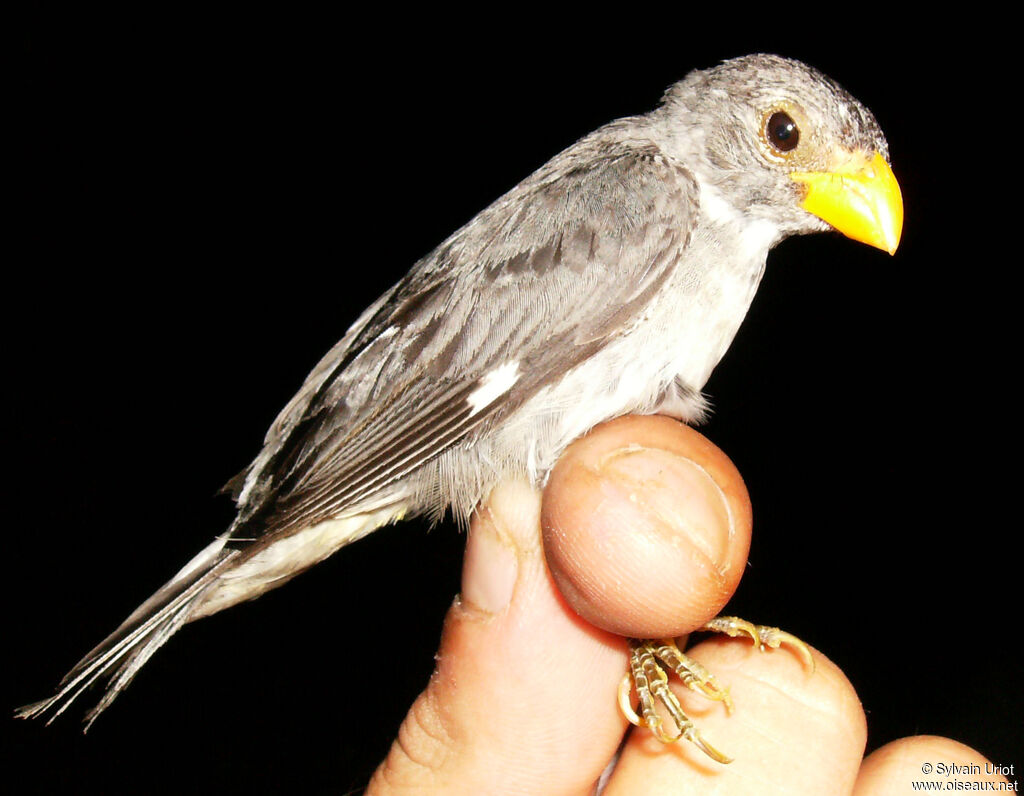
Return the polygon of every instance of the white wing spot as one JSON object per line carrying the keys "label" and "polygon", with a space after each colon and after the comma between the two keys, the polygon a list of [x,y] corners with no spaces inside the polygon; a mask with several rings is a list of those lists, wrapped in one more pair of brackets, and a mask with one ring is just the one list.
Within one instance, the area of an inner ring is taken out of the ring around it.
{"label": "white wing spot", "polygon": [[521,376],[518,361],[513,361],[496,367],[482,377],[480,386],[466,398],[472,409],[470,416],[477,414],[511,389]]}

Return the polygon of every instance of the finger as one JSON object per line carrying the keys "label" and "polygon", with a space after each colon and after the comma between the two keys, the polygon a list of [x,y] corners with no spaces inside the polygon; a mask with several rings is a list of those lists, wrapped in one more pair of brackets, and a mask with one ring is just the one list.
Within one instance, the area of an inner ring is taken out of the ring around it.
{"label": "finger", "polygon": [[933,736],[915,736],[894,741],[878,749],[864,760],[854,791],[854,796],[887,796],[923,790],[932,785],[948,790],[979,790],[984,787],[973,783],[1008,783],[1007,777],[1001,773],[1011,767],[995,765],[974,749],[950,739]]}
{"label": "finger", "polygon": [[447,615],[435,673],[407,717],[387,759],[374,776],[369,793],[588,793],[620,743],[625,723],[615,707],[615,687],[624,670],[623,640],[593,628],[576,616],[560,596],[543,561],[539,532],[540,494],[521,482],[501,485],[475,515],[469,534],[461,594]]}
{"label": "finger", "polygon": [[716,763],[686,741],[664,746],[647,732],[632,732],[605,795],[646,793],[781,794],[806,793],[849,793],[854,786],[866,739],[865,717],[855,692],[840,670],[820,653],[814,652],[815,669],[807,668],[798,654],[784,647],[766,652],[737,640],[713,638],[687,652],[714,672],[720,683],[730,688],[735,707],[730,716],[719,702],[710,702],[680,686],[675,688],[685,711],[708,742],[734,759],[728,766]]}
{"label": "finger", "polygon": [[553,471],[544,498],[542,521],[547,558],[559,587],[574,609],[591,623],[618,634],[642,638],[684,635],[718,614],[737,587],[745,565],[750,542],[751,512],[748,495],[739,473],[723,453],[695,430],[665,417],[626,417],[604,424],[569,447]]}

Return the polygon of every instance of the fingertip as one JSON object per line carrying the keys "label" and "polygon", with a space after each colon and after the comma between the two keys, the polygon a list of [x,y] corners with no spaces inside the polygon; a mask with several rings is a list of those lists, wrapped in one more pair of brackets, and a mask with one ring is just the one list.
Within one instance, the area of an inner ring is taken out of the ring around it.
{"label": "fingertip", "polygon": [[880,747],[865,758],[853,792],[855,796],[886,796],[906,793],[912,790],[926,790],[956,787],[961,790],[978,790],[987,789],[981,782],[1000,786],[1010,781],[1002,772],[1011,773],[1013,767],[995,764],[976,750],[964,744],[945,737],[923,735],[902,738]]}
{"label": "fingertip", "polygon": [[624,417],[604,424],[570,446],[553,471],[543,498],[541,515],[547,561],[564,597],[581,616],[599,627],[621,635],[640,637],[680,636],[699,626],[719,612],[738,585],[750,546],[751,504],[741,477],[726,455],[695,430],[665,417]]}

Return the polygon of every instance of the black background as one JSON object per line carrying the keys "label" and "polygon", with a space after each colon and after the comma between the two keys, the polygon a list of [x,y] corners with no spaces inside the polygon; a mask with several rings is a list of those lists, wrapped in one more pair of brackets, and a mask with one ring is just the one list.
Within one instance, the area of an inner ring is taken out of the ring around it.
{"label": "black background", "polygon": [[[887,134],[906,205],[905,238],[895,258],[833,235],[790,240],[778,247],[746,324],[707,387],[716,412],[703,431],[732,457],[748,482],[756,515],[750,568],[729,610],[752,619],[780,624],[831,656],[847,673],[868,711],[869,749],[914,732],[954,736],[1001,764],[1021,764],[1024,691],[1019,674],[1019,438],[1017,421],[1019,218],[1020,127],[1008,108],[1013,55],[963,29],[895,30],[867,19],[749,33],[727,18],[697,22],[681,10],[562,24],[548,18],[420,20],[389,6],[362,18],[245,10],[74,16],[31,10],[4,34],[14,208],[5,214],[3,450],[9,467],[4,483],[6,673],[1,706],[42,699],[75,661],[230,521],[230,502],[214,492],[257,453],[263,432],[312,367],[362,309],[445,236],[551,156],[605,121],[651,108],[669,83],[721,59],[760,50],[802,58],[832,75],[872,108]],[[47,729],[35,722],[4,722],[4,776],[20,792],[343,792],[362,788],[429,673],[443,616],[458,588],[462,536],[448,523],[433,530],[413,521],[375,534],[258,601],[187,627],[164,648],[86,737],[79,733],[80,705]]]}

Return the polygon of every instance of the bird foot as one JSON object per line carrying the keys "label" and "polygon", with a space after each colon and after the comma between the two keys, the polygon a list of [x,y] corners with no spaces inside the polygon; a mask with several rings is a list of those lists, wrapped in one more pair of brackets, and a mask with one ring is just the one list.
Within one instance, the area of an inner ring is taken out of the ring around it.
{"label": "bird foot", "polygon": [[[684,737],[717,762],[727,764],[733,760],[709,744],[682,709],[678,699],[668,686],[667,668],[675,672],[684,685],[710,699],[722,702],[729,714],[734,708],[727,688],[722,687],[705,667],[681,651],[672,639],[650,640],[630,639],[630,669],[619,686],[619,706],[625,717],[634,725],[648,728],[662,743],[672,743]],[[700,630],[722,633],[731,637],[748,637],[763,651],[768,648],[775,649],[784,644],[794,649],[813,672],[814,664],[810,651],[800,639],[777,628],[753,624],[739,618],[721,616],[709,621]],[[676,727],[676,734],[669,732],[657,710],[659,704],[667,711]],[[630,692],[635,690],[639,703],[639,716],[630,699]]]}

